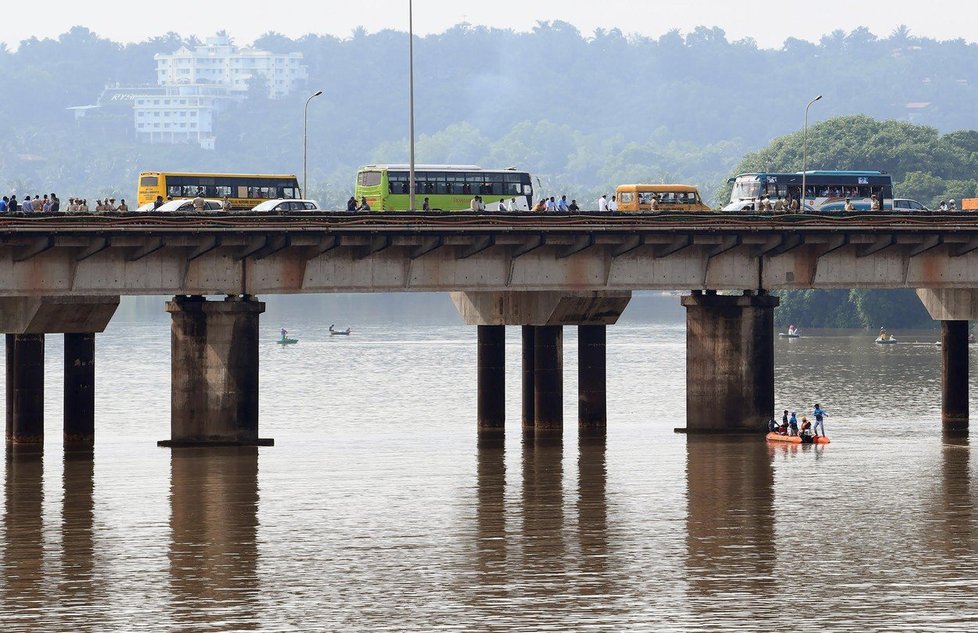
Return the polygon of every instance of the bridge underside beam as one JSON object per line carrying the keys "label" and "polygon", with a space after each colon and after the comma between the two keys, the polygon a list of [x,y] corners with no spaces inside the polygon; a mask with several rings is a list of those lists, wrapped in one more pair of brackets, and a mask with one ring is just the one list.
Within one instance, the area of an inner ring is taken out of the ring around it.
{"label": "bridge underside beam", "polygon": [[116,296],[41,296],[37,297],[0,297],[0,332],[21,334],[66,333],[92,333],[104,331],[119,305],[120,298]]}
{"label": "bridge underside beam", "polygon": [[577,294],[558,292],[453,292],[450,296],[467,325],[548,325],[615,324],[631,298],[631,292],[594,292]]}

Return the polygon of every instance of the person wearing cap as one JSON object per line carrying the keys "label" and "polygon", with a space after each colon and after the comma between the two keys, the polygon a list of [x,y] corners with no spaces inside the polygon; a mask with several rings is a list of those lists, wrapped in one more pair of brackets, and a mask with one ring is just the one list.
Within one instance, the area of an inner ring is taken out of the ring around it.
{"label": "person wearing cap", "polygon": [[876,211],[880,210],[880,201],[874,193],[871,197],[871,210]]}
{"label": "person wearing cap", "polygon": [[117,209],[114,198],[109,198],[107,202],[104,205],[104,211],[109,212],[115,212]]}
{"label": "person wearing cap", "polygon": [[845,200],[844,211],[847,212],[852,212],[856,210],[854,205],[851,201],[851,199],[847,197]]}

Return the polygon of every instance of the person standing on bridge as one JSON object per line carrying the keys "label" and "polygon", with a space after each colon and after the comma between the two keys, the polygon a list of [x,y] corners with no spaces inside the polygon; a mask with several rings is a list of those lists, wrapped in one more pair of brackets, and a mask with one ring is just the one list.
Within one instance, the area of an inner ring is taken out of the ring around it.
{"label": "person standing on bridge", "polygon": [[844,211],[847,212],[854,212],[856,209],[850,198],[846,198],[845,200]]}
{"label": "person standing on bridge", "polygon": [[568,211],[571,212],[575,213],[580,211],[579,205],[577,204],[576,199],[572,199],[570,204],[568,206]]}
{"label": "person standing on bridge", "polygon": [[194,198],[192,203],[194,211],[200,213],[204,211],[205,207],[205,201],[201,194],[200,190],[198,190],[198,194]]}
{"label": "person standing on bridge", "polygon": [[361,202],[359,206],[356,210],[359,211],[370,211],[371,209],[370,205],[369,205],[365,196],[361,196]]}
{"label": "person standing on bridge", "polygon": [[606,212],[610,209],[608,203],[605,193],[598,199],[598,212]]}
{"label": "person standing on bridge", "polygon": [[346,210],[349,212],[353,212],[357,211],[357,202],[354,196],[351,196],[347,202]]}
{"label": "person standing on bridge", "polygon": [[813,429],[816,436],[819,434],[819,430],[821,427],[821,433],[824,438],[825,435],[824,418],[827,417],[827,412],[819,406],[821,404],[815,403],[813,411],[813,415],[815,419],[815,423]]}
{"label": "person standing on bridge", "polygon": [[15,195],[12,194],[9,200],[6,208],[8,212],[14,213],[18,211],[18,203]]}
{"label": "person standing on bridge", "polygon": [[608,211],[613,212],[618,212],[618,203],[617,198],[614,194],[608,204]]}
{"label": "person standing on bridge", "polygon": [[879,211],[881,208],[880,201],[874,193],[871,197],[871,204],[870,211]]}
{"label": "person standing on bridge", "polygon": [[164,204],[164,201],[162,195],[157,195],[155,200],[153,203],[153,209],[154,211]]}
{"label": "person standing on bridge", "polygon": [[429,197],[424,197],[422,205],[422,211],[427,212],[431,210]]}
{"label": "person standing on bridge", "polygon": [[560,199],[557,203],[557,210],[561,212],[569,212],[569,206],[566,199],[566,195],[562,195]]}
{"label": "person standing on bridge", "polygon": [[500,212],[506,212],[507,210],[505,199],[501,198],[498,203],[497,207],[497,211]]}

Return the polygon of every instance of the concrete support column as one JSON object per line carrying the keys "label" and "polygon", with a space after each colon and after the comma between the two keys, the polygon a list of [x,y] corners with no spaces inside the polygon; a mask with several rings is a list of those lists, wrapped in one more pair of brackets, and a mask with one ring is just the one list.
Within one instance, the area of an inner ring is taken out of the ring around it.
{"label": "concrete support column", "polygon": [[942,424],[946,431],[962,431],[968,429],[969,407],[969,322],[965,320],[941,320],[942,376]]}
{"label": "concrete support column", "polygon": [[32,444],[43,445],[44,431],[44,334],[6,334],[6,388],[7,406],[6,439],[8,444],[23,445]]}
{"label": "concrete support column", "polygon": [[179,296],[165,306],[172,316],[171,339],[171,440],[158,442],[161,446],[248,445],[272,445],[272,440],[258,438],[258,336],[259,316],[264,310],[265,304],[247,296],[230,296],[223,301],[207,301],[201,296]]}
{"label": "concrete support column", "polygon": [[536,326],[534,337],[534,429],[536,434],[561,433],[563,426],[563,356],[562,343],[563,326]]}
{"label": "concrete support column", "polygon": [[755,295],[748,291],[739,297],[696,292],[681,299],[687,310],[687,432],[761,432],[765,421],[772,416],[774,405],[774,309],[779,303],[778,298],[764,294]]}
{"label": "concrete support column", "polygon": [[90,448],[94,445],[95,425],[95,333],[65,333],[64,338],[65,357],[64,363],[64,444],[66,449]]}
{"label": "concrete support column", "polygon": [[504,431],[505,423],[505,326],[497,325],[478,325],[478,425],[479,431],[498,432]]}
{"label": "concrete support column", "polygon": [[578,332],[579,433],[583,435],[602,435],[606,434],[607,418],[606,374],[606,325],[579,325]]}
{"label": "concrete support column", "polygon": [[535,419],[535,366],[534,362],[535,348],[535,326],[523,325],[522,330],[522,379],[521,383],[522,421],[522,426],[524,433],[533,431]]}

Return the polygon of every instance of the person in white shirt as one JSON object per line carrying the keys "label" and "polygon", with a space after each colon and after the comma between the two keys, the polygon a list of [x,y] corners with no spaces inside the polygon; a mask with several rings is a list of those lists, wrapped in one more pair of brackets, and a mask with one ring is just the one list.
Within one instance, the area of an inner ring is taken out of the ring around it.
{"label": "person in white shirt", "polygon": [[608,202],[606,198],[606,195],[602,195],[598,202],[598,208],[599,212],[605,212],[609,211],[609,207]]}
{"label": "person in white shirt", "polygon": [[610,203],[608,203],[607,208],[608,211],[614,212],[618,210],[618,205],[617,201],[616,196],[612,196]]}
{"label": "person in white shirt", "polygon": [[516,200],[515,198],[511,198],[510,202],[508,203],[507,208],[506,210],[510,212],[515,212],[517,209],[517,205]]}
{"label": "person in white shirt", "polygon": [[552,212],[556,211],[556,205],[554,196],[546,199],[545,208],[547,212]]}

